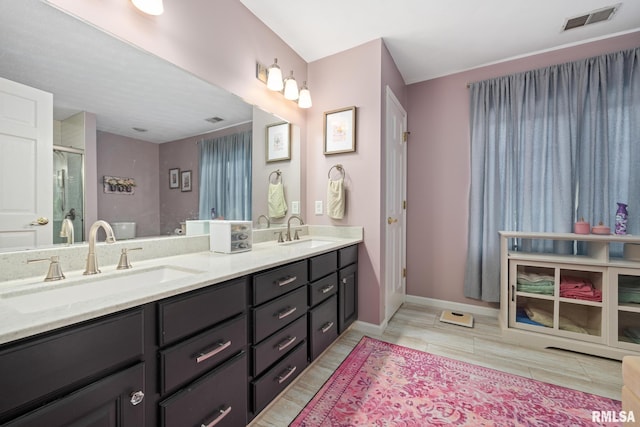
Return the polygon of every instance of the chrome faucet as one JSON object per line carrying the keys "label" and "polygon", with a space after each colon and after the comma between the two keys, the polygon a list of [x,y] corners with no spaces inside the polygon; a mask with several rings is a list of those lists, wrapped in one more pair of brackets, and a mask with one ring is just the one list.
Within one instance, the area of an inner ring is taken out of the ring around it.
{"label": "chrome faucet", "polygon": [[98,228],[104,228],[106,235],[105,243],[114,243],[116,240],[114,233],[110,225],[105,220],[98,220],[92,224],[89,233],[89,253],[88,253],[84,275],[90,275],[100,273],[98,266],[97,256],[95,252],[95,246]]}
{"label": "chrome faucet", "polygon": [[263,218],[266,220],[267,224],[267,228],[270,228],[270,221],[267,216],[263,215],[260,215],[257,220],[256,223],[259,227],[260,221],[260,219]]}
{"label": "chrome faucet", "polygon": [[300,224],[300,225],[304,225],[304,223],[302,219],[299,215],[291,215],[288,220],[287,223],[286,241],[291,241],[291,234],[290,230],[291,220],[294,219],[298,219]]}
{"label": "chrome faucet", "polygon": [[62,222],[60,231],[59,236],[64,238],[65,236],[67,239],[67,245],[70,245],[74,243],[74,229],[72,221],[68,218],[65,218]]}

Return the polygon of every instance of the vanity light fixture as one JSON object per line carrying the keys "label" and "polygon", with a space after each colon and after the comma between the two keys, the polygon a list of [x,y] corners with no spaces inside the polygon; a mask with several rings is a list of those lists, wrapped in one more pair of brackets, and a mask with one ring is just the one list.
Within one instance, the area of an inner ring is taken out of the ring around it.
{"label": "vanity light fixture", "polygon": [[284,88],[284,96],[286,99],[294,101],[298,99],[299,95],[299,92],[296,80],[293,76],[293,72],[292,70],[289,77],[285,79]]}
{"label": "vanity light fixture", "polygon": [[280,68],[277,63],[277,58],[275,58],[273,64],[268,68],[267,73],[267,86],[270,90],[277,91],[282,91],[284,87],[282,72]]}
{"label": "vanity light fixture", "polygon": [[161,15],[164,11],[163,0],[131,0],[134,6],[143,12],[147,14],[156,16]]}
{"label": "vanity light fixture", "polygon": [[306,84],[306,80],[304,82],[301,89],[300,89],[298,101],[298,106],[301,108],[310,108],[312,105],[311,97],[310,92]]}

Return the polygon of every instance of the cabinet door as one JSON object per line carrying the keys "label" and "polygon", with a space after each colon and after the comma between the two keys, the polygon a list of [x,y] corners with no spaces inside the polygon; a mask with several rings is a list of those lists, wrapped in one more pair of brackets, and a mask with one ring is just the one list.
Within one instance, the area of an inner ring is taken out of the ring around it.
{"label": "cabinet door", "polygon": [[341,333],[349,327],[358,317],[358,313],[357,276],[357,264],[353,264],[340,270],[339,277],[338,321],[338,333]]}
{"label": "cabinet door", "polygon": [[338,329],[337,296],[335,295],[330,298],[311,310],[309,313],[309,356],[311,361],[315,360],[338,336]]}
{"label": "cabinet door", "polygon": [[636,268],[612,268],[609,270],[610,276],[610,293],[612,312],[610,322],[610,345],[636,352],[640,352],[640,269]]}
{"label": "cabinet door", "polygon": [[3,425],[9,427],[83,427],[87,426],[114,427],[137,427],[144,426],[144,364],[140,363],[132,367],[96,382],[52,403]]}

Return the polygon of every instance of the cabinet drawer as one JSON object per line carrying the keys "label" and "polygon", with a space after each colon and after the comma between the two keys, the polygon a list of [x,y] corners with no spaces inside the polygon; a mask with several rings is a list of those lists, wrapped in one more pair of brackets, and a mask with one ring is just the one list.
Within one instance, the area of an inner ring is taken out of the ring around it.
{"label": "cabinet drawer", "polygon": [[309,280],[313,281],[332,273],[337,269],[337,257],[338,259],[337,251],[332,252],[313,257],[309,259]]}
{"label": "cabinet drawer", "polygon": [[284,356],[301,342],[305,340],[307,336],[307,316],[304,315],[292,323],[259,344],[252,347],[253,364],[252,375],[257,376],[279,359]]}
{"label": "cabinet drawer", "polygon": [[331,298],[309,311],[309,351],[310,359],[313,360],[325,350],[338,336],[338,316],[337,295],[331,296]]}
{"label": "cabinet drawer", "polygon": [[253,309],[253,344],[257,343],[299,317],[305,314],[307,306],[307,286],[302,286],[294,291],[261,306]]}
{"label": "cabinet drawer", "polygon": [[254,276],[253,287],[253,304],[257,305],[279,296],[305,284],[308,282],[307,261],[303,260],[298,262],[263,273]]}
{"label": "cabinet drawer", "polygon": [[358,245],[353,245],[348,247],[340,249],[338,259],[339,264],[339,268],[342,268],[353,263],[357,262],[358,258]]}
{"label": "cabinet drawer", "polygon": [[159,342],[161,346],[208,328],[219,322],[245,311],[247,302],[246,294],[247,278],[243,278],[215,285],[208,288],[169,299],[158,304],[159,318]]}
{"label": "cabinet drawer", "polygon": [[161,427],[205,426],[214,424],[218,427],[228,427],[245,426],[247,422],[247,368],[246,353],[243,352],[225,363],[221,366],[160,403]]}
{"label": "cabinet drawer", "polygon": [[284,359],[269,370],[262,376],[251,383],[254,415],[258,413],[292,382],[307,366],[307,350],[306,341],[302,343]]}
{"label": "cabinet drawer", "polygon": [[37,427],[106,426],[113,425],[114,420],[120,420],[122,426],[144,426],[145,400],[135,404],[131,404],[132,394],[144,390],[144,364],[140,363],[132,367],[102,379],[21,417],[1,425],[5,427]]}
{"label": "cabinet drawer", "polygon": [[246,346],[247,340],[247,316],[245,315],[226,322],[181,343],[160,351],[160,379],[161,395],[180,385],[192,380],[199,375],[211,369],[221,362],[235,354]]}
{"label": "cabinet drawer", "polygon": [[20,344],[4,346],[0,351],[0,374],[1,382],[0,415],[64,387],[97,375],[125,362],[140,359],[143,353],[143,309],[139,309],[88,323],[64,329]]}
{"label": "cabinet drawer", "polygon": [[314,282],[309,285],[309,306],[311,307],[316,305],[332,295],[336,294],[338,289],[338,277],[337,272],[333,272],[332,274]]}

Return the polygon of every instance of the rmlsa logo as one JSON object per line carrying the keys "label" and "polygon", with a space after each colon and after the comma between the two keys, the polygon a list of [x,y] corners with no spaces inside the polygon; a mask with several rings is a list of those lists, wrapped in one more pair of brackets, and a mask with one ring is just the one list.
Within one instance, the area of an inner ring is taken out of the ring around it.
{"label": "rmlsa logo", "polygon": [[635,422],[635,417],[633,411],[618,411],[620,412],[612,411],[592,411],[592,422],[599,422],[603,423],[610,422],[620,422],[624,423],[629,422]]}

